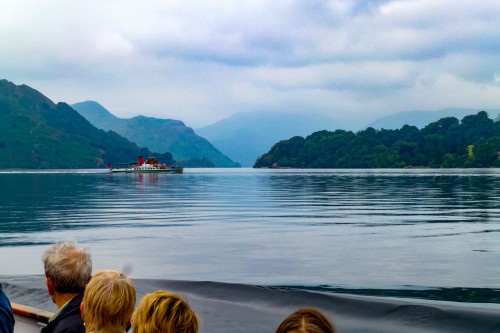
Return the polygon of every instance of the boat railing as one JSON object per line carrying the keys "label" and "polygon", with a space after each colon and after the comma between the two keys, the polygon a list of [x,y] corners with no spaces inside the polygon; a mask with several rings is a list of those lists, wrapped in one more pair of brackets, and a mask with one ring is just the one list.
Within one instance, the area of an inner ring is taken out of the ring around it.
{"label": "boat railing", "polygon": [[11,303],[12,309],[16,320],[14,328],[14,333],[39,333],[41,328],[43,328],[49,321],[53,314],[52,312],[46,311],[31,307],[15,303]]}

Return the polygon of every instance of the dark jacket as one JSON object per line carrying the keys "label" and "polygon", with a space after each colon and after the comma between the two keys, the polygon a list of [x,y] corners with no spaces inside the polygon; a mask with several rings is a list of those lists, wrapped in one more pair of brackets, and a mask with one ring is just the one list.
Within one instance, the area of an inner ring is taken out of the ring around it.
{"label": "dark jacket", "polygon": [[6,295],[3,292],[1,284],[0,285],[0,333],[12,333],[13,331],[15,321],[14,318],[10,302]]}
{"label": "dark jacket", "polygon": [[48,323],[46,327],[41,330],[42,333],[85,333],[85,330],[82,317],[81,316],[80,307],[83,297],[83,293],[80,293],[67,303],[54,319]]}

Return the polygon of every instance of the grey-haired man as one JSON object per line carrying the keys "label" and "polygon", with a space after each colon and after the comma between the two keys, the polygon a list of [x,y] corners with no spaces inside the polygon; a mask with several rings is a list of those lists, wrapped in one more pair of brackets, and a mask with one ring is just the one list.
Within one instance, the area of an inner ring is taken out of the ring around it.
{"label": "grey-haired man", "polygon": [[58,311],[50,320],[47,326],[42,329],[42,333],[81,333],[85,332],[84,326],[80,311],[80,306],[83,296],[85,288],[91,277],[92,267],[92,263],[90,253],[84,248],[80,247],[74,242],[57,243],[45,251],[43,258],[47,289],[52,301],[58,306]]}

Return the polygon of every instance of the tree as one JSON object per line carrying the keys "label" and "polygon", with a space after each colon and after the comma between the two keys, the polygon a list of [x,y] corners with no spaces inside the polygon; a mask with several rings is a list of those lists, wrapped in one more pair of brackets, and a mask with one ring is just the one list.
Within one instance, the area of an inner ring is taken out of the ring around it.
{"label": "tree", "polygon": [[[255,167],[271,167],[274,162],[282,166],[314,168],[396,168],[411,166],[448,167],[488,167],[500,165],[499,155],[500,147],[500,122],[494,122],[488,117],[486,112],[480,112],[475,115],[464,117],[461,122],[452,117],[444,118],[429,124],[421,130],[413,126],[404,125],[400,130],[376,130],[371,128],[355,133],[343,130],[315,132],[306,138],[296,137],[282,141],[273,146],[270,151],[257,160]],[[473,146],[473,154],[469,159],[467,151],[467,146]]]}

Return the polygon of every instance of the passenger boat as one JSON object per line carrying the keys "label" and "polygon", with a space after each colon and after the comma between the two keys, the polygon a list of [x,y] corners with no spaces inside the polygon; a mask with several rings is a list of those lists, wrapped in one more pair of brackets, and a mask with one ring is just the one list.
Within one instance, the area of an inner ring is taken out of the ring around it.
{"label": "passenger boat", "polygon": [[14,333],[40,333],[41,328],[45,327],[51,317],[52,317],[53,313],[30,307],[14,303],[11,303],[12,308],[14,313],[15,320]]}
{"label": "passenger boat", "polygon": [[183,173],[183,168],[176,166],[168,166],[165,164],[160,164],[156,158],[152,157],[145,159],[141,156],[139,156],[137,164],[136,162],[128,163],[118,163],[116,168],[109,164],[110,171],[114,173],[118,172],[125,173]]}

